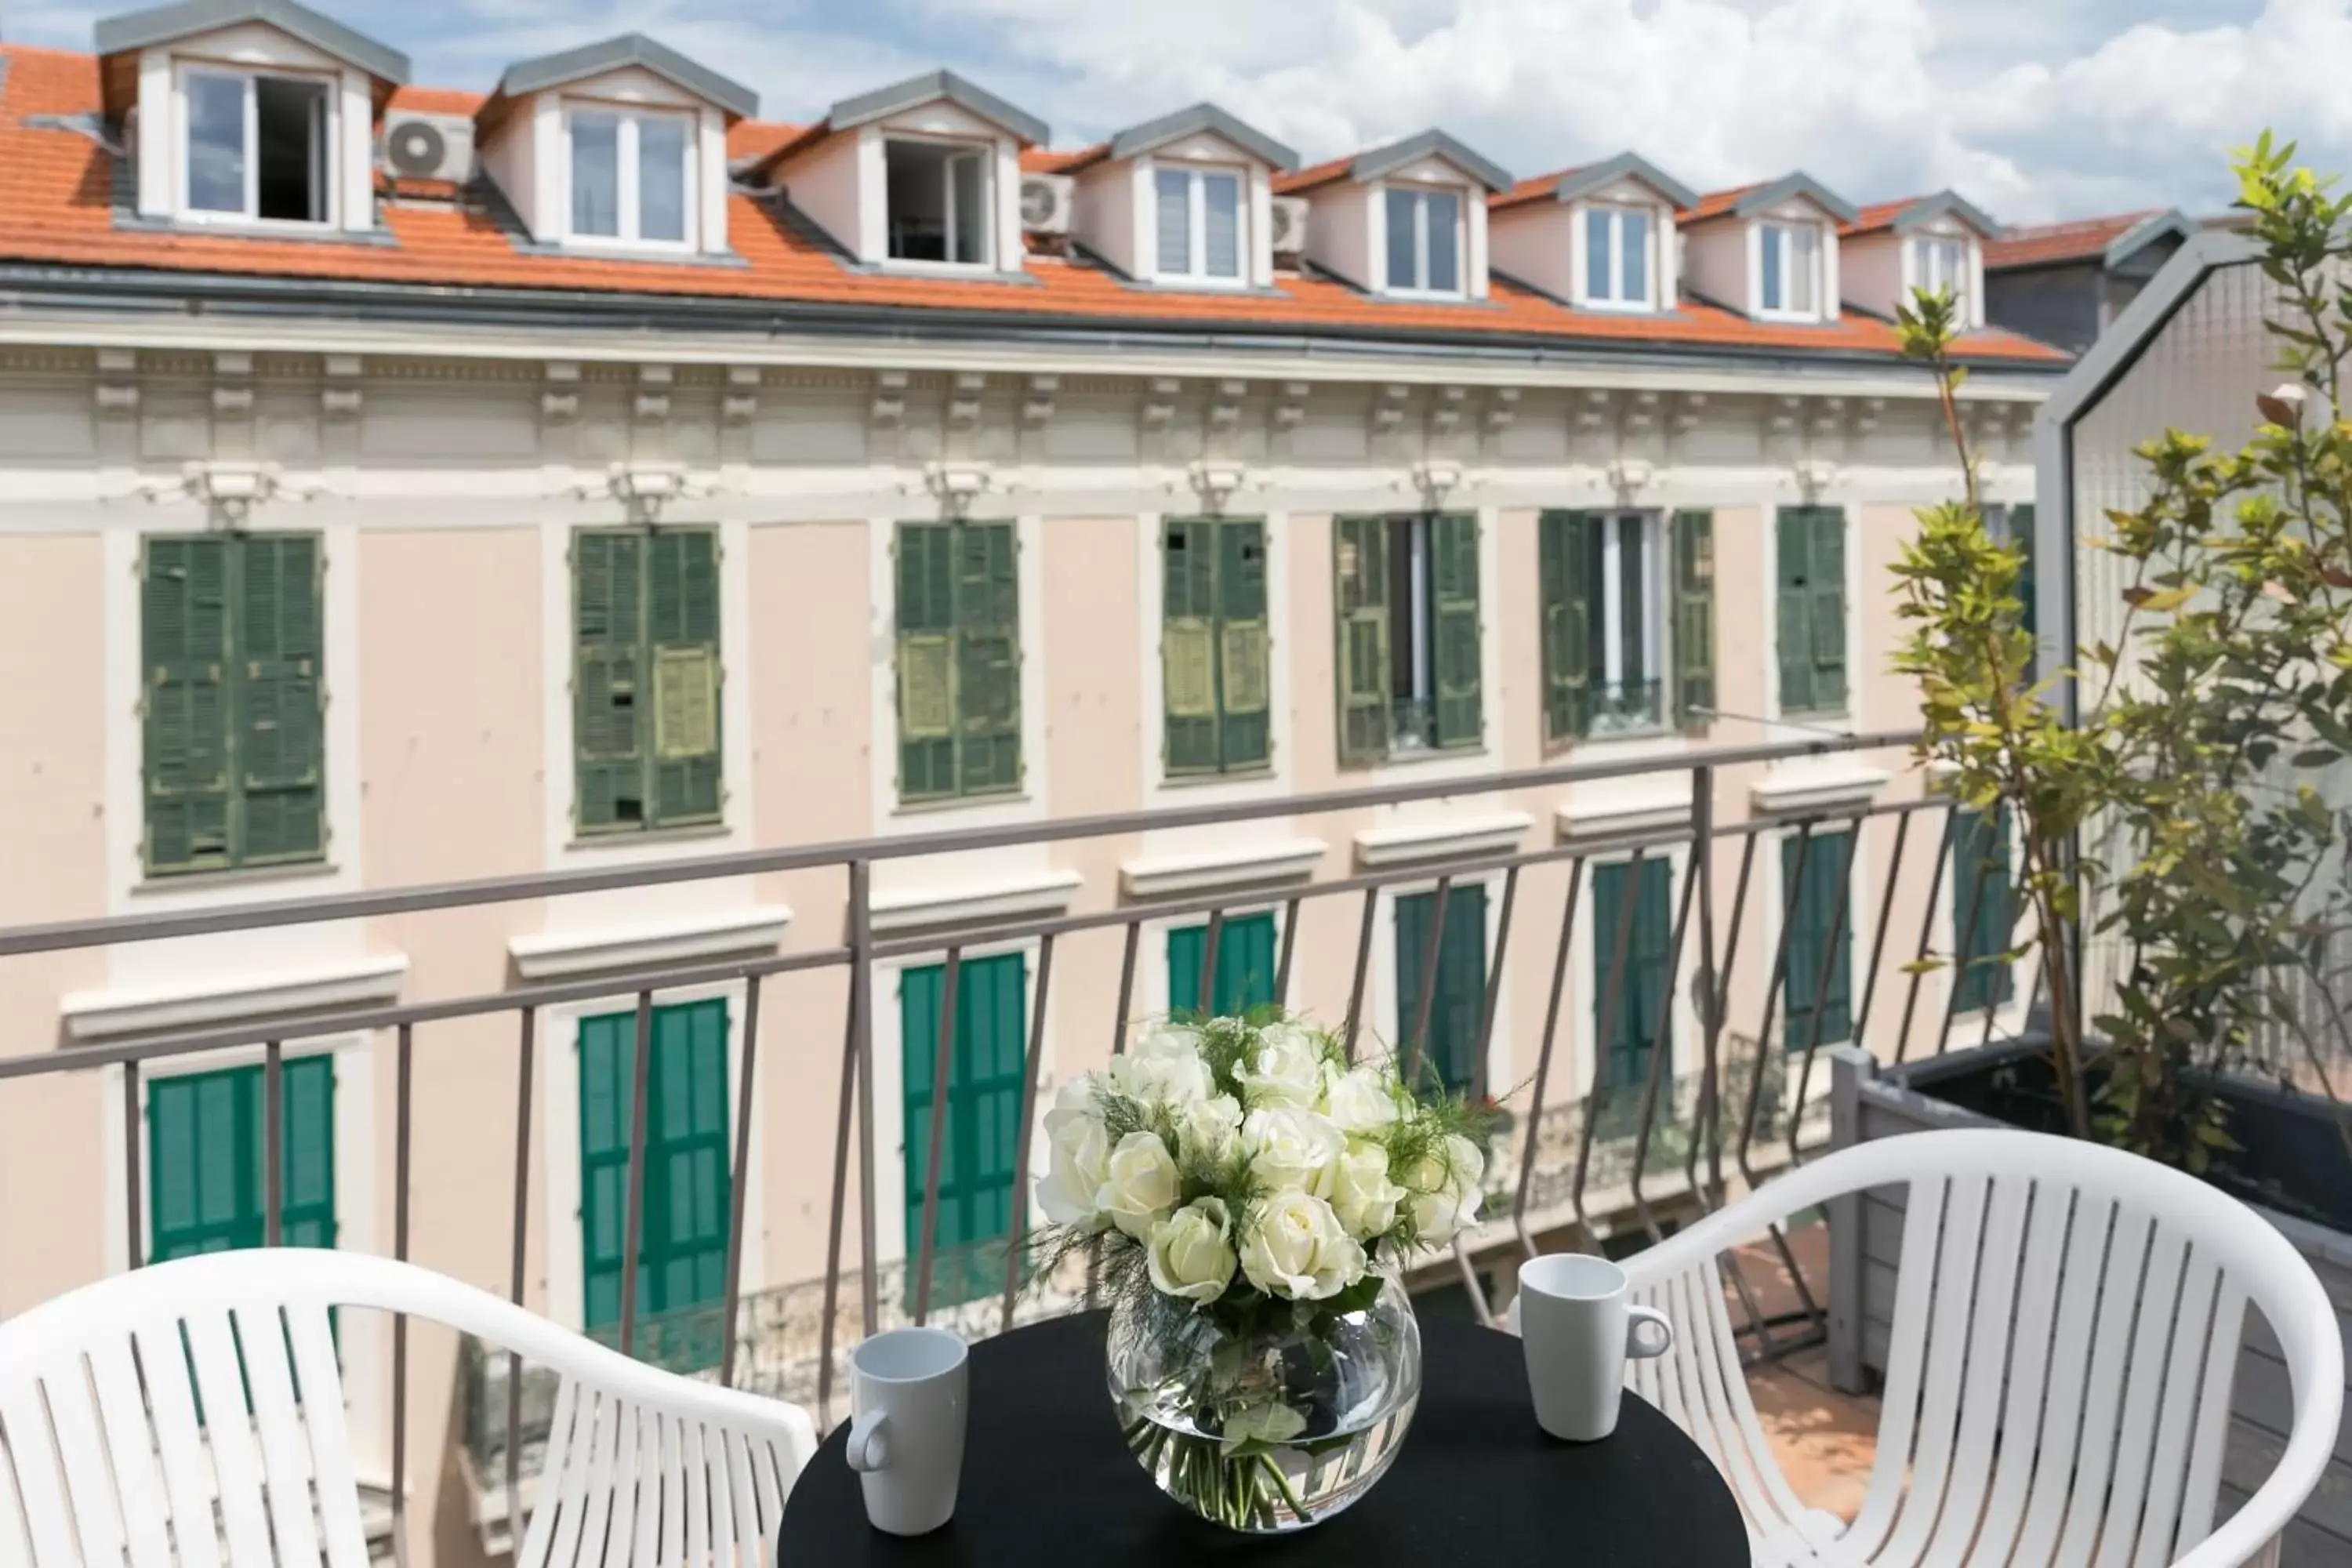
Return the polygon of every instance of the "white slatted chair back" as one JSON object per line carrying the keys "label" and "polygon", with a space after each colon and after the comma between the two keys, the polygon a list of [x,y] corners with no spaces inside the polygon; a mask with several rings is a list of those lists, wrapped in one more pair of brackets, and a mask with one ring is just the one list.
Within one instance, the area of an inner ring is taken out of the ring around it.
{"label": "white slatted chair back", "polygon": [[373,1309],[440,1323],[557,1372],[560,1381],[552,1426],[518,1568],[763,1568],[772,1563],[784,1497],[816,1445],[812,1422],[800,1407],[693,1381],[637,1363],[467,1284],[389,1258],[318,1249],[251,1249],[159,1263],[75,1290],[0,1325],[0,1568],[369,1568],[331,1314],[336,1309]]}
{"label": "white slatted chair back", "polygon": [[[1698,1440],[1726,1476],[1748,1519],[1758,1565],[1814,1563],[1911,1567],[2215,1568],[2257,1559],[2314,1490],[2331,1455],[2343,1405],[2344,1354],[2330,1300],[2307,1263],[2271,1225],[2215,1188],[2179,1172],[2101,1146],[2015,1131],[1937,1131],[1866,1142],[1812,1161],[1626,1262],[1636,1300],[1670,1314],[1677,1333],[1668,1356],[1629,1363],[1628,1383]],[[1790,1215],[1844,1195],[1891,1186],[1908,1189],[1876,1451],[1863,1505],[1850,1525],[1801,1503],[1779,1470],[1749,1398],[1717,1259]],[[2292,1436],[2268,1479],[2226,1523],[2213,1524],[2233,1376],[2247,1306],[2260,1310],[2283,1348],[2294,1408]]]}

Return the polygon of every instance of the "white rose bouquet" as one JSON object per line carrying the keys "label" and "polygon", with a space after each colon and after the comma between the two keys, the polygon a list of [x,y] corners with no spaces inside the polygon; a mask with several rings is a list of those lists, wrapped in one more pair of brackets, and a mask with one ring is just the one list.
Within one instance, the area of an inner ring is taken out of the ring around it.
{"label": "white rose bouquet", "polygon": [[[1315,1395],[1282,1369],[1286,1348],[1309,1347],[1300,1364],[1328,1363],[1330,1337],[1360,1331],[1395,1266],[1418,1250],[1442,1247],[1478,1217],[1487,1114],[1454,1098],[1416,1096],[1388,1060],[1351,1065],[1337,1037],[1280,1015],[1157,1024],[1111,1066],[1065,1087],[1044,1120],[1046,1166],[1037,1190],[1050,1226],[1038,1239],[1049,1259],[1092,1254],[1124,1331],[1153,1369],[1121,1394],[1130,1444],[1166,1489],[1210,1517],[1244,1530],[1312,1517],[1274,1457],[1314,1437]],[[1173,1438],[1152,1404],[1167,1404],[1172,1381],[1186,1412]],[[1161,1378],[1160,1370],[1186,1360],[1185,1346],[1200,1348],[1190,1378]]]}

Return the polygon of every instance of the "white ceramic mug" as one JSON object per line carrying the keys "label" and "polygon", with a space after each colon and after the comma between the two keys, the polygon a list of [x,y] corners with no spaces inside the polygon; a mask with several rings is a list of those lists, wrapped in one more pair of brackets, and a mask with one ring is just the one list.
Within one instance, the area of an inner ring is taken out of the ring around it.
{"label": "white ceramic mug", "polygon": [[852,1418],[846,1447],[847,1462],[861,1477],[864,1500],[871,1525],[893,1535],[919,1536],[944,1526],[955,1511],[965,1445],[968,1406],[968,1350],[961,1339],[939,1328],[909,1327],[876,1334],[858,1344],[850,1353]]}
{"label": "white ceramic mug", "polygon": [[1661,1311],[1628,1303],[1629,1279],[1623,1269],[1604,1258],[1575,1252],[1544,1255],[1521,1264],[1515,1306],[1538,1422],[1552,1436],[1588,1442],[1610,1436],[1617,1423],[1627,1359],[1659,1357],[1672,1348],[1673,1324]]}

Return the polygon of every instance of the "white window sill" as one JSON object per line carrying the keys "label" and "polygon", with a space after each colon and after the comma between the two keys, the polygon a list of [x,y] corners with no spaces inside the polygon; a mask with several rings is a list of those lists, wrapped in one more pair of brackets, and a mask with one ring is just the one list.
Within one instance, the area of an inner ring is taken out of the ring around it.
{"label": "white window sill", "polygon": [[1518,849],[1533,819],[1527,813],[1514,812],[1433,820],[1360,830],[1353,836],[1358,864],[1368,869],[1433,859],[1503,855]]}
{"label": "white window sill", "polygon": [[1249,280],[1242,277],[1219,277],[1160,272],[1150,275],[1147,280],[1156,286],[1175,289],[1240,290],[1249,287]]}
{"label": "white window sill", "polygon": [[698,245],[692,242],[632,239],[607,236],[565,235],[558,243],[564,250],[604,259],[671,261],[692,258],[701,253]]}
{"label": "white window sill", "polygon": [[1789,311],[1759,307],[1750,312],[1752,319],[1760,321],[1780,324],[1822,325],[1830,319],[1824,311]]}
{"label": "white window sill", "polygon": [[341,868],[330,860],[320,860],[267,864],[178,874],[149,876],[130,890],[134,898],[169,897],[175,894],[231,887],[241,888],[276,883],[332,879]]}
{"label": "white window sill", "polygon": [[885,257],[875,264],[885,273],[928,277],[985,279],[1019,275],[1017,270],[1009,272],[990,263],[943,262]]}
{"label": "white window sill", "polygon": [[773,953],[793,914],[788,906],[777,904],[718,914],[512,938],[507,945],[518,973],[524,980],[551,979],[597,972],[644,968],[697,959],[711,960]]}
{"label": "white window sill", "polygon": [[1870,805],[1892,777],[1885,769],[1872,767],[1844,754],[1815,758],[1794,758],[1775,765],[1749,789],[1752,806],[1760,815],[1785,816]]}
{"label": "white window sill", "polygon": [[1396,287],[1389,287],[1381,290],[1386,298],[1422,302],[1459,303],[1467,301],[1467,293],[1463,290],[1437,290]]}
{"label": "white window sill", "polygon": [[406,955],[394,952],[329,966],[145,986],[113,987],[69,994],[61,999],[60,1010],[68,1037],[79,1044],[139,1034],[390,1003],[398,998],[408,966]]}
{"label": "white window sill", "polygon": [[1692,776],[1686,770],[1622,779],[1596,780],[1572,785],[1570,797],[1554,810],[1556,832],[1563,842],[1669,830],[1688,826],[1693,816]]}
{"label": "white window sill", "polygon": [[875,895],[868,916],[873,932],[886,934],[950,925],[1002,921],[1066,913],[1085,879],[1075,870],[1054,870],[1046,872],[910,889]]}
{"label": "white window sill", "polygon": [[267,236],[318,237],[342,232],[335,222],[266,218],[247,214],[180,208],[173,213],[173,222],[190,226]]}
{"label": "white window sill", "polygon": [[1126,861],[1120,867],[1123,889],[1129,899],[1145,900],[1304,879],[1312,876],[1328,849],[1325,840],[1300,838],[1184,856],[1160,857]]}
{"label": "white window sill", "polygon": [[1576,301],[1576,308],[1591,311],[1632,315],[1650,314],[1656,313],[1657,307],[1649,300],[1623,300],[1586,297]]}

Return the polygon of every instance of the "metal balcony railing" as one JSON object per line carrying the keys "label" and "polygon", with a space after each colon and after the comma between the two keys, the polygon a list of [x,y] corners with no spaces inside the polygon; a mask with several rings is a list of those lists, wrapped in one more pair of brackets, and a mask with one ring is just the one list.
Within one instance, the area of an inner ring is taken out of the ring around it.
{"label": "metal balcony railing", "polygon": [[[975,1336],[1087,1303],[1085,1272],[1027,1279],[1021,1252],[1044,1036],[1060,955],[1087,932],[1118,939],[1117,997],[1099,1020],[1105,1051],[1122,1049],[1136,1009],[1139,947],[1146,926],[1193,918],[1206,923],[1198,994],[1214,995],[1222,935],[1235,905],[1283,907],[1273,994],[1336,1026],[1352,1050],[1374,1050],[1368,985],[1381,900],[1402,887],[1433,896],[1422,952],[1396,956],[1419,973],[1420,1016],[1400,1019],[1395,1048],[1411,1074],[1429,1047],[1445,903],[1471,878],[1498,884],[1475,1059],[1487,1060],[1503,986],[1517,969],[1547,1001],[1538,1020],[1518,1016],[1513,1059],[1534,1064],[1520,1085],[1494,1087],[1511,1114],[1490,1171],[1489,1216],[1444,1266],[1486,1316],[1488,1279],[1545,1241],[1594,1245],[1613,1233],[1657,1237],[1826,1138],[1827,1074],[1816,1007],[1792,1030],[1788,999],[1827,993],[1829,943],[1811,975],[1791,973],[1793,901],[1817,835],[1881,820],[1864,888],[1852,874],[1858,832],[1841,835],[1847,867],[1832,929],[1871,900],[1866,954],[1853,942],[1852,1034],[1889,1059],[1945,1047],[1958,996],[1926,990],[1915,960],[1941,948],[1937,912],[1953,850],[1952,805],[1929,791],[1809,816],[1760,816],[1746,810],[1753,770],[1836,752],[1895,753],[1910,736],[1878,734],[1688,752],[1670,767],[1688,776],[1688,821],[1642,833],[1388,865],[1281,889],[1130,902],[1065,915],[902,935],[874,931],[877,864],[1004,846],[1073,843],[1276,818],[1294,823],[1448,797],[1575,788],[1663,771],[1654,756],[1264,799],[828,844],[0,930],[0,979],[12,957],[184,937],[448,910],[603,890],[829,868],[843,879],[837,927],[803,906],[800,927],[839,931],[825,945],[722,963],[685,963],[57,1049],[41,1040],[0,1059],[0,1098],[15,1081],[121,1068],[123,1242],[132,1268],[146,1257],[139,1078],[149,1065],[263,1047],[267,1242],[278,1241],[284,1041],[386,1030],[393,1053],[390,1251],[411,1256],[418,1070],[432,1071],[439,1026],[503,1014],[515,1029],[511,1187],[495,1198],[507,1231],[509,1290],[523,1300],[533,1172],[534,1035],[545,1008],[634,995],[635,1024],[618,1321],[600,1331],[625,1352],[806,1402],[831,1417],[845,1346],[895,1321],[949,1321]],[[913,1194],[905,1259],[884,1258],[877,1245],[877,1150],[873,1010],[877,965],[916,958],[942,963],[941,1037],[916,1047],[946,1063],[965,954],[1013,941],[1034,943],[1025,1066],[1009,1206],[1015,1232],[975,1253],[940,1246],[941,1118],[905,1130],[926,1142],[929,1187]],[[652,1009],[658,992],[742,983],[725,1284],[716,1303],[657,1319],[637,1312]],[[794,1047],[782,1067],[819,1079],[830,1097],[823,1268],[800,1279],[745,1280],[743,1235],[756,1082]],[[548,1415],[547,1394],[509,1357],[473,1351],[463,1364],[461,1442],[478,1485],[512,1503]],[[1578,911],[1597,889],[1596,866],[1679,860],[1667,949],[1641,957],[1664,984],[1629,984],[1638,873],[1613,907]],[[762,1032],[762,983],[778,973],[846,971],[842,1015]],[[1307,993],[1292,981],[1301,909],[1335,904],[1354,931],[1353,963]],[[390,1341],[391,1497],[405,1500],[410,1391],[405,1321],[394,1319]],[[1596,1038],[1666,1041],[1635,1058],[1561,1047],[1573,953],[1595,954],[1572,988]],[[1749,1309],[1755,1346],[1786,1346],[1822,1329],[1821,1301],[1783,1245],[1804,1321],[1773,1324]],[[1733,981],[1744,952],[1750,973],[1769,966],[1760,1002]],[[0,1194],[0,1257],[7,1246],[11,1194]],[[1778,881],[1758,868],[1765,851],[1782,857]],[[979,1300],[961,1298],[977,1272],[991,1287]]]}

